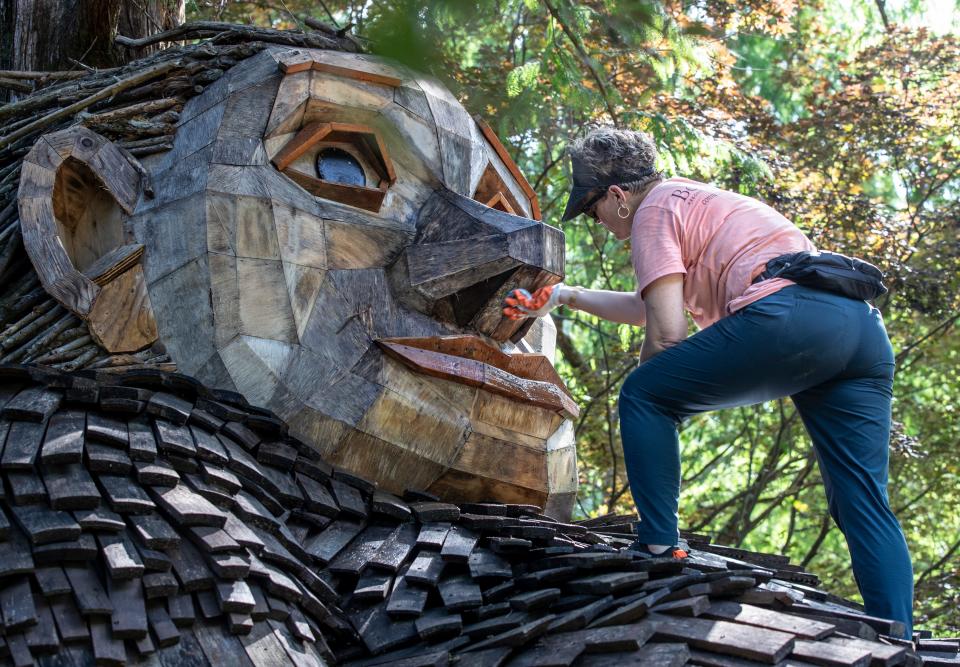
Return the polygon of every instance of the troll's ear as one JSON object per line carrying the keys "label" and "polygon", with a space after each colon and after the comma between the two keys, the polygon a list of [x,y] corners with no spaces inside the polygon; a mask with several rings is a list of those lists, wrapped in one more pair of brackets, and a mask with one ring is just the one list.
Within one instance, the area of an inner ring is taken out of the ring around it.
{"label": "troll's ear", "polygon": [[100,135],[81,126],[41,136],[23,162],[18,201],[24,246],[45,290],[65,307],[86,321],[95,340],[109,352],[133,352],[157,340],[158,334],[141,265],[144,247],[127,240],[123,223],[132,213],[142,191],[141,175],[119,148]]}

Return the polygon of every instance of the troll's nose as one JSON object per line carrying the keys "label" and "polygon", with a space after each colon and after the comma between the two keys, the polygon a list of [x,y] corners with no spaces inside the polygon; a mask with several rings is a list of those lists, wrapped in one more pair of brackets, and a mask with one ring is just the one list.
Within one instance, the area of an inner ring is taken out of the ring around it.
{"label": "troll's nose", "polygon": [[422,311],[500,341],[517,340],[524,335],[532,320],[513,321],[502,316],[502,300],[510,290],[520,287],[533,291],[543,286],[560,282],[564,274],[564,236],[560,230],[536,221],[493,209],[449,190],[439,190],[425,204],[419,212],[415,242],[406,248],[392,269],[393,287],[401,298]]}

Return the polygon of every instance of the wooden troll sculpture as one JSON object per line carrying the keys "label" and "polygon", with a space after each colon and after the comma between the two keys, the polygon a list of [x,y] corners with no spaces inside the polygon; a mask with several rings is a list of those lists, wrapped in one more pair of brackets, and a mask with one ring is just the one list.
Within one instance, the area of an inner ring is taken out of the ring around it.
{"label": "wooden troll sculpture", "polygon": [[109,353],[133,353],[160,341],[177,369],[213,387],[238,391],[251,403],[272,410],[328,461],[369,478],[391,493],[419,487],[453,501],[495,500],[539,504],[557,518],[569,518],[577,487],[575,451],[570,420],[579,412],[551,363],[553,341],[543,321],[522,340],[530,325],[502,319],[498,306],[506,291],[521,284],[533,288],[562,279],[563,233],[539,222],[535,195],[489,127],[471,117],[441,84],[373,58],[335,51],[270,46],[242,62],[182,107],[170,150],[136,161],[115,143],[82,124],[42,135],[24,159],[18,198],[24,245],[46,291],[64,308],[87,322],[94,341]]}

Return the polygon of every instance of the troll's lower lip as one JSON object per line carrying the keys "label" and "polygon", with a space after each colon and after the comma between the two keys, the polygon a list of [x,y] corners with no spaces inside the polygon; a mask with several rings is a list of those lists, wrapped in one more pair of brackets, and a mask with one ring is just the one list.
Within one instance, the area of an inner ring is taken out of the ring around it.
{"label": "troll's lower lip", "polygon": [[573,400],[565,385],[548,359],[540,354],[507,354],[473,335],[410,338],[385,338],[376,341],[386,353],[418,372],[466,385],[477,387],[574,418],[579,417],[579,408]]}

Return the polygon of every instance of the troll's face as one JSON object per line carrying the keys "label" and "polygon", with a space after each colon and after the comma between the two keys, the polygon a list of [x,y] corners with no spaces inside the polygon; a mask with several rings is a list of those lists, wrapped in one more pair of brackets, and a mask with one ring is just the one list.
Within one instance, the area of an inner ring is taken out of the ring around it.
{"label": "troll's face", "polygon": [[179,369],[213,386],[241,391],[251,403],[272,409],[330,461],[374,480],[390,492],[423,487],[451,500],[533,502],[557,516],[568,515],[577,486],[571,421],[578,411],[552,366],[553,332],[546,322],[504,320],[499,309],[504,294],[515,287],[536,288],[560,281],[563,274],[563,233],[540,222],[535,195],[493,133],[436,82],[374,57],[328,51],[271,47],[240,63],[183,108],[172,149],[137,163],[105,138],[79,127],[43,136],[26,159],[20,197],[25,244],[48,292],[87,320],[94,338],[109,351],[132,351],[160,339]]}

